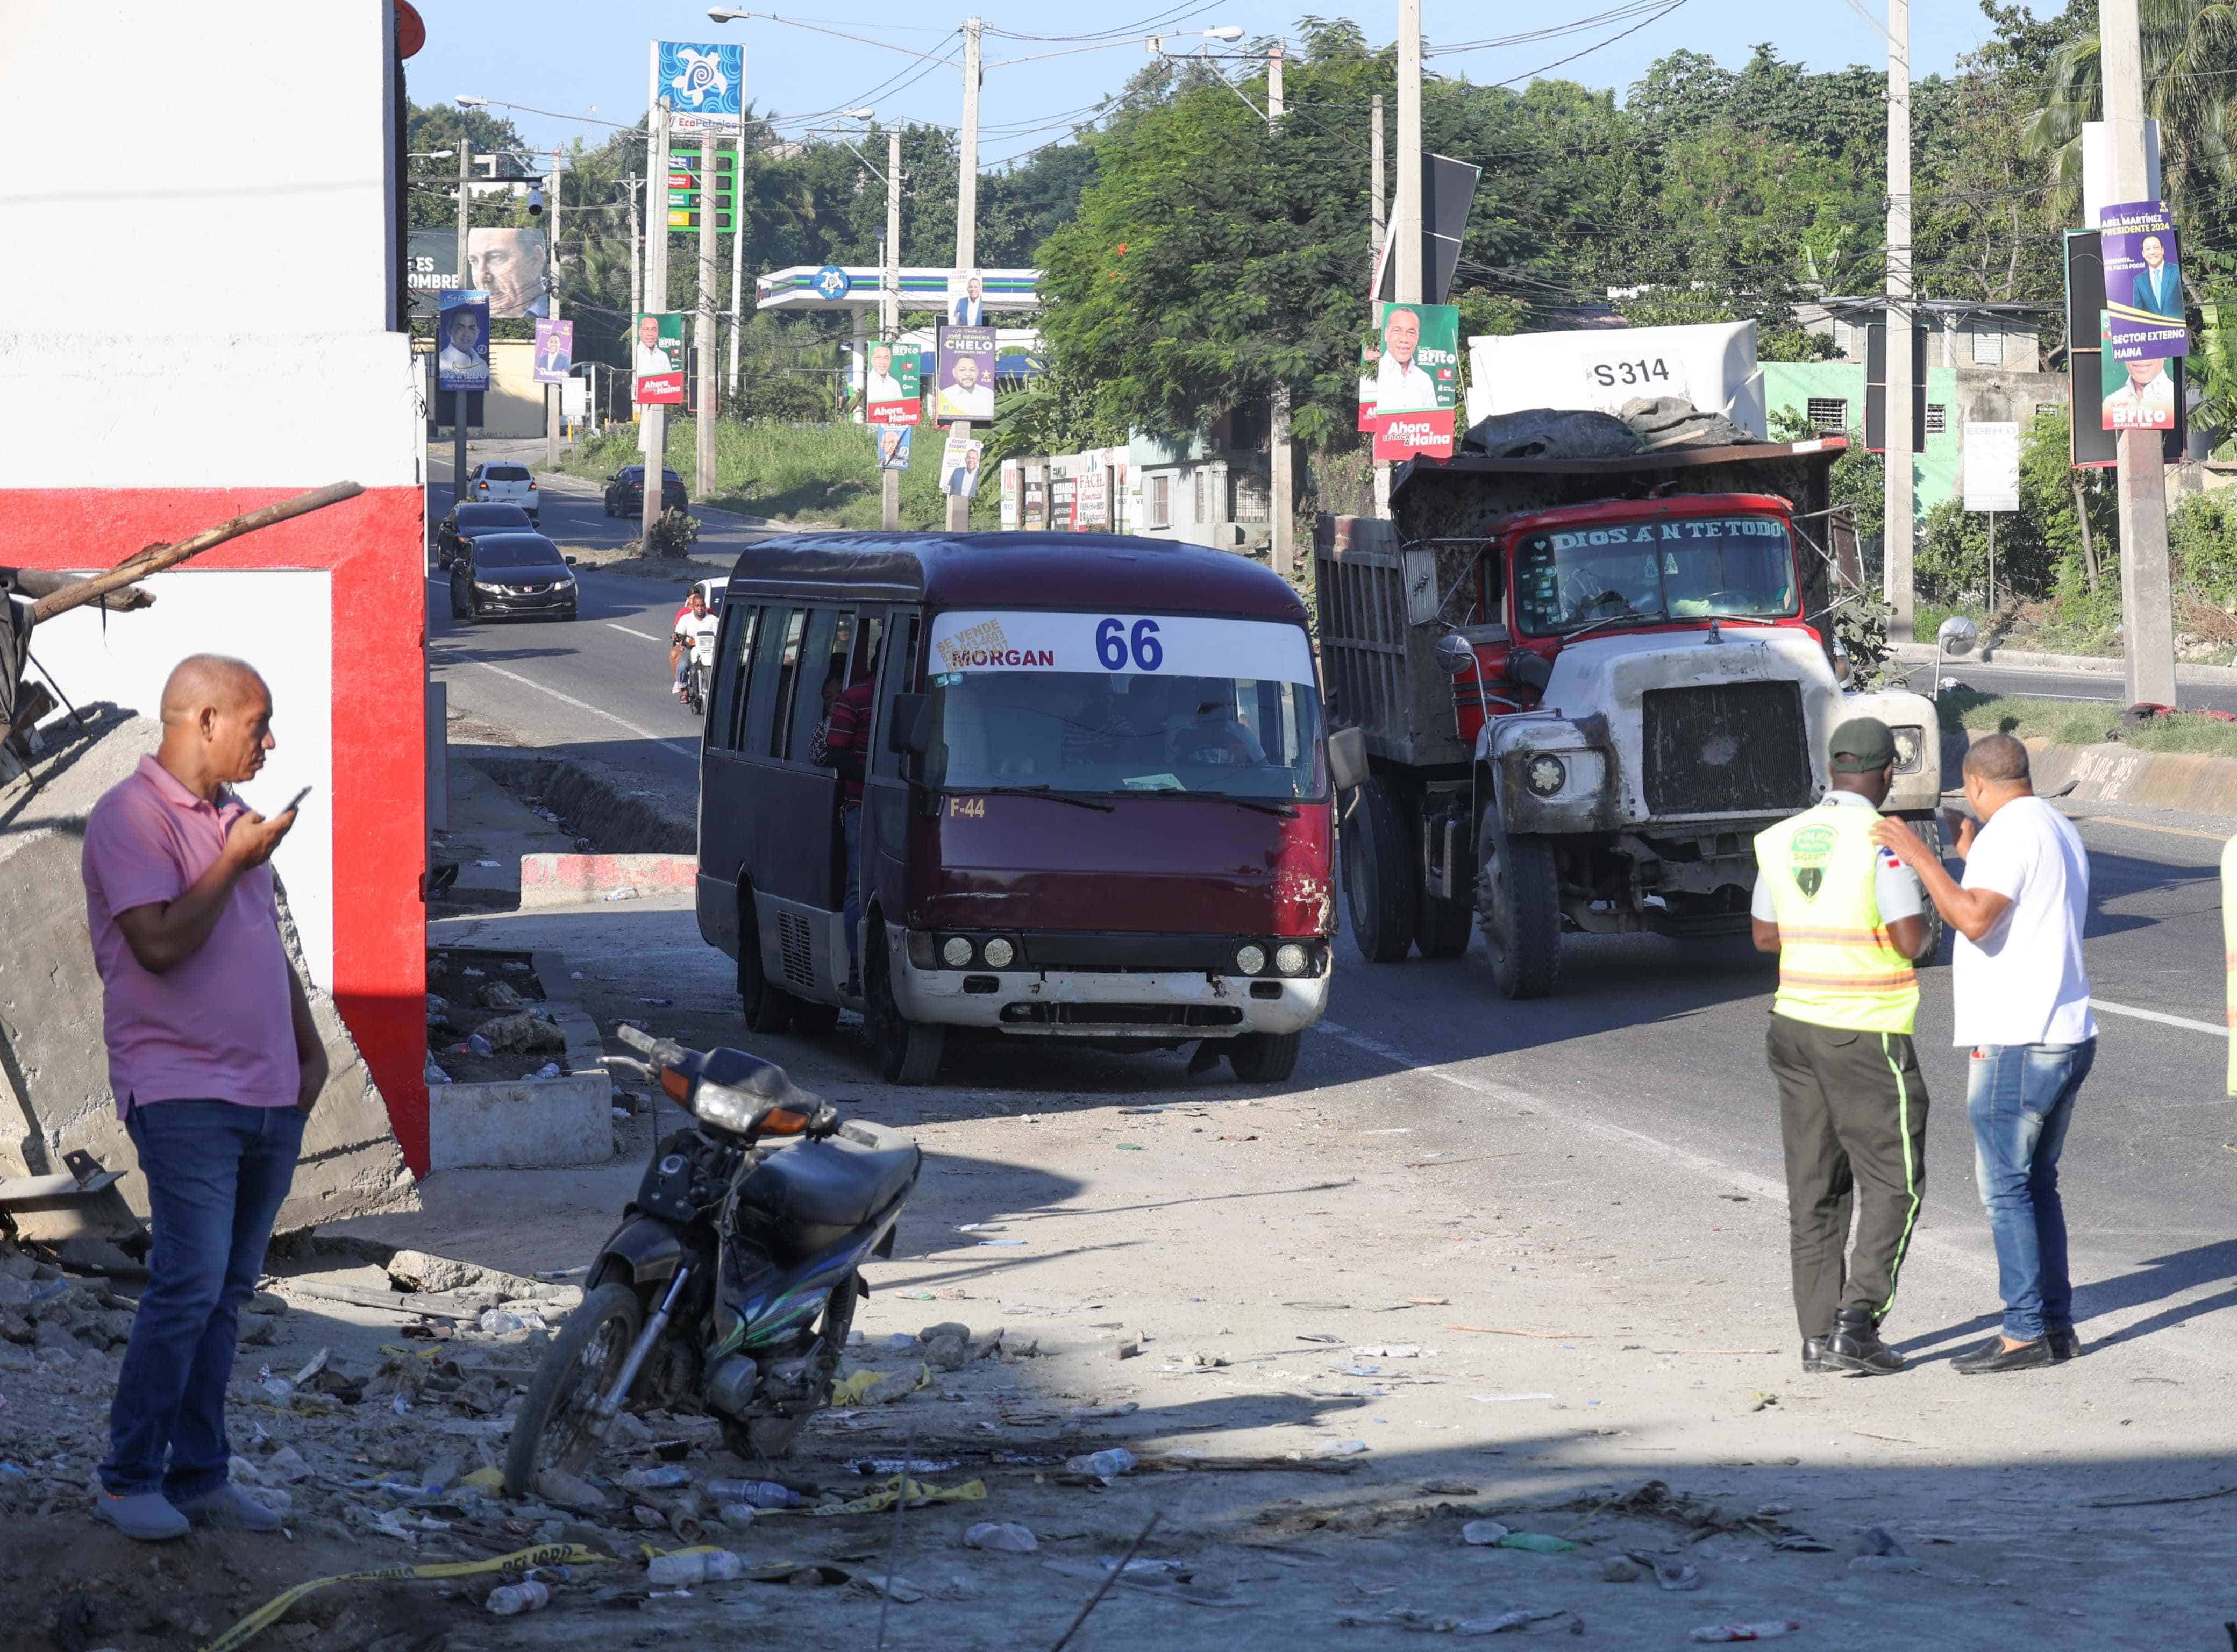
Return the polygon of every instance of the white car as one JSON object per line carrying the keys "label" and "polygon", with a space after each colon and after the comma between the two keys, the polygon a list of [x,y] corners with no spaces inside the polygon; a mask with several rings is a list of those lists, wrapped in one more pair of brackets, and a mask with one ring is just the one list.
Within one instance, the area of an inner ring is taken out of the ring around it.
{"label": "white car", "polygon": [[508,503],[518,506],[540,526],[540,492],[530,468],[518,463],[489,462],[475,466],[469,473],[465,502],[483,503]]}

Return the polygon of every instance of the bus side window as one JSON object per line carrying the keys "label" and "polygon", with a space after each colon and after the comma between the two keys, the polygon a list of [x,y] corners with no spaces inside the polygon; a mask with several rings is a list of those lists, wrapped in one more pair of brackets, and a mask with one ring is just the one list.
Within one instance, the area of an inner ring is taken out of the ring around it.
{"label": "bus side window", "polygon": [[848,687],[874,677],[883,631],[882,616],[875,612],[868,612],[861,616],[856,644],[852,651],[846,679]]}
{"label": "bus side window", "polygon": [[892,777],[901,773],[901,757],[889,749],[886,730],[894,696],[914,688],[914,664],[921,616],[913,612],[894,614],[886,629],[883,673],[876,695],[878,710],[873,737],[871,773]]}
{"label": "bus side window", "polygon": [[836,618],[835,611],[826,608],[808,611],[804,641],[789,644],[778,691],[780,710],[774,757],[806,763],[814,730],[824,715],[820,693],[828,671],[828,659]]}
{"label": "bus side window", "polygon": [[785,610],[774,605],[765,610],[762,623],[757,627],[743,710],[750,714],[744,718],[738,749],[745,756],[765,757],[770,755],[770,736],[775,723],[772,709],[780,699],[780,677],[788,660],[795,659],[807,611],[798,608]]}
{"label": "bus side window", "polygon": [[717,645],[714,700],[708,726],[709,743],[718,748],[735,748],[740,742],[740,718],[758,607],[726,605]]}

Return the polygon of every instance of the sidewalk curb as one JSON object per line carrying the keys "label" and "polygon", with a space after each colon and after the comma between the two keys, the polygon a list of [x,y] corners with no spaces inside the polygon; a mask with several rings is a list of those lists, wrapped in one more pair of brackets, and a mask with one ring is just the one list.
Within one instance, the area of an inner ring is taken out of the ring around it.
{"label": "sidewalk curb", "polygon": [[[2082,747],[2061,745],[2039,738],[2027,741],[2035,792],[2044,796],[2073,782],[2072,799],[2216,816],[2237,816],[2237,759],[2209,754],[2141,751],[2113,741]],[[1983,737],[1985,731],[1971,730],[1968,742]]]}
{"label": "sidewalk curb", "polygon": [[530,853],[520,858],[520,905],[523,909],[663,894],[695,892],[698,864],[696,856],[657,854],[623,854],[619,855]]}
{"label": "sidewalk curb", "polygon": [[[2125,662],[2122,657],[2080,656],[1990,649],[1969,656],[1943,656],[1943,667],[1960,666],[1970,661],[2002,670],[2077,673],[2119,677],[2125,673]],[[2237,667],[2179,663],[2175,669],[2176,681],[2207,684],[2237,684]],[[1914,643],[1896,645],[1893,655],[1908,664],[1934,664],[1937,651],[1930,644]]]}

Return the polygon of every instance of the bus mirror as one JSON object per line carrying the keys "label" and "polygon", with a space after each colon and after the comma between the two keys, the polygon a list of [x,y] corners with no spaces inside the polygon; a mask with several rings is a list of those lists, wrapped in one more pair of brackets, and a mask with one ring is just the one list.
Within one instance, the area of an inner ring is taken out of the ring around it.
{"label": "bus mirror", "polygon": [[900,693],[894,697],[888,721],[888,744],[890,750],[898,754],[922,757],[930,745],[931,710],[929,696],[923,693]]}
{"label": "bus mirror", "polygon": [[1330,776],[1335,788],[1341,792],[1356,789],[1368,776],[1368,765],[1363,729],[1353,727],[1333,731],[1327,738]]}

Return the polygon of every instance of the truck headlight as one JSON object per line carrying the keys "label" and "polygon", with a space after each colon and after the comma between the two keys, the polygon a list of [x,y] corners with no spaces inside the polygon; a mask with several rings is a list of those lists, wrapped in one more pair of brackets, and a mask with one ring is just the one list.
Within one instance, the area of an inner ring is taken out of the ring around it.
{"label": "truck headlight", "polygon": [[1918,773],[1923,768],[1924,749],[1924,729],[1916,725],[1904,725],[1891,730],[1896,754],[1895,771],[1899,774]]}
{"label": "truck headlight", "polygon": [[1550,754],[1541,754],[1530,759],[1525,770],[1525,781],[1530,790],[1542,797],[1554,797],[1563,790],[1567,779],[1567,768],[1560,758]]}

